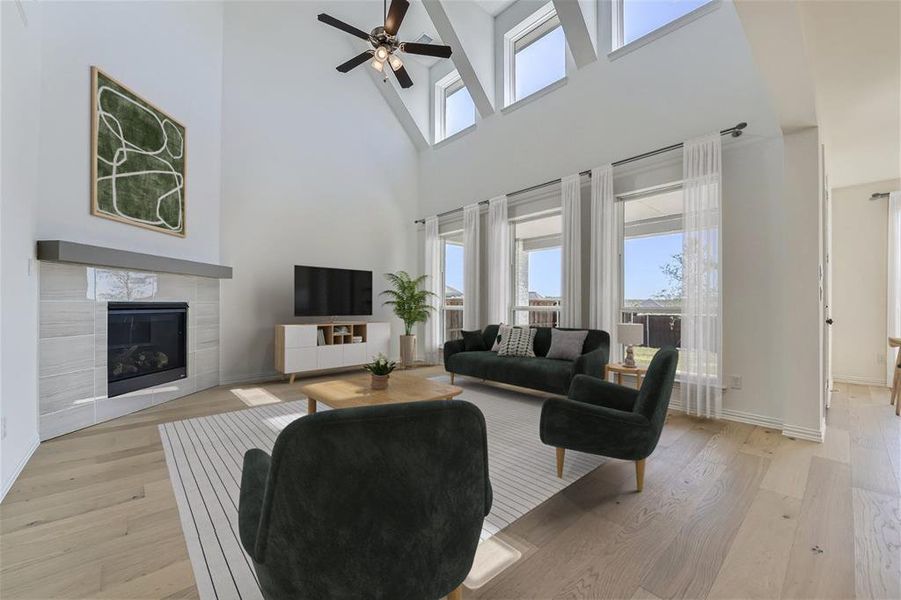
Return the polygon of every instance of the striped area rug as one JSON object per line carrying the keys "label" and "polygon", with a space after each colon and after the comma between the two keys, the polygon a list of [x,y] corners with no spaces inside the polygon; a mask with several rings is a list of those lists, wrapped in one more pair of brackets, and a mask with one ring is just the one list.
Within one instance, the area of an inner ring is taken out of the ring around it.
{"label": "striped area rug", "polygon": [[[249,448],[262,448],[269,453],[279,432],[292,421],[306,415],[306,401],[269,404],[234,412],[196,418],[160,425],[160,433],[198,590],[202,599],[262,599],[251,561],[241,546],[238,533],[238,503],[243,455]],[[564,479],[555,476],[555,452],[539,441],[540,398],[482,384],[464,382],[457,384],[465,390],[459,398],[476,404],[485,415],[488,435],[489,469],[493,492],[493,507],[483,525],[481,536],[483,542],[604,462],[604,458],[567,451]]]}

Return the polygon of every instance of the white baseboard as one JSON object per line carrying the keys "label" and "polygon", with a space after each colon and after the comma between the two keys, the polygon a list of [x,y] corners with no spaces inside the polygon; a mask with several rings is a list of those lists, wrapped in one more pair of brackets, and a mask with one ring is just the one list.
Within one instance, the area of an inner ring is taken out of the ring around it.
{"label": "white baseboard", "polygon": [[799,439],[821,443],[824,441],[825,433],[825,429],[818,429],[782,424],[782,432],[784,436]]}
{"label": "white baseboard", "polygon": [[781,420],[773,417],[729,409],[722,409],[722,417],[728,420],[750,424],[773,429],[782,429],[782,424]]}
{"label": "white baseboard", "polygon": [[[722,409],[720,417],[723,419],[738,422],[775,429],[782,429],[782,420],[763,415],[730,409]],[[670,403],[670,408],[678,411],[685,412],[684,406],[680,400],[673,399]]]}
{"label": "white baseboard", "polygon": [[833,375],[833,381],[836,383],[843,383],[859,385],[863,385],[883,387],[888,387],[884,379],[880,378],[863,377],[847,375]]}
{"label": "white baseboard", "polygon": [[4,499],[6,495],[11,488],[34,453],[40,444],[40,440],[37,433],[29,444],[29,445],[26,453],[16,466],[8,481],[2,482],[2,489],[0,489],[0,503]]}

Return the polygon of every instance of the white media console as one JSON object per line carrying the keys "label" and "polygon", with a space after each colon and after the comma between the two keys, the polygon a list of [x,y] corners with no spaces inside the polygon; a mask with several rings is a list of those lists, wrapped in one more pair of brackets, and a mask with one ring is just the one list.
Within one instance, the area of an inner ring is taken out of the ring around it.
{"label": "white media console", "polygon": [[295,375],[322,370],[363,365],[379,354],[388,355],[390,338],[390,324],[386,322],[359,322],[347,321],[321,324],[277,325],[275,329],[275,367],[279,372],[290,375],[290,380],[293,384]]}

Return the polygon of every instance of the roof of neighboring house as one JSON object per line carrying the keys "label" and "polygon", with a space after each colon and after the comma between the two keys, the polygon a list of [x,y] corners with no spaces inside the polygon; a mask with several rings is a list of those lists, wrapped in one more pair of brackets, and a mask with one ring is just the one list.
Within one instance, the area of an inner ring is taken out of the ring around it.
{"label": "roof of neighboring house", "polygon": [[447,285],[445,288],[445,298],[454,297],[463,297],[463,292],[452,286]]}
{"label": "roof of neighboring house", "polygon": [[624,307],[631,308],[659,309],[670,308],[678,308],[681,304],[681,299],[656,299],[650,298],[648,299],[626,299],[624,302]]}

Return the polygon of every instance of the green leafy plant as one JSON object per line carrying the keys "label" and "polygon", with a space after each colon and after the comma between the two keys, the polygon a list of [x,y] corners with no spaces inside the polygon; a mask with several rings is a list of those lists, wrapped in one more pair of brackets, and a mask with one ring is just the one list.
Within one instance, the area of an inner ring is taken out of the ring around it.
{"label": "green leafy plant", "polygon": [[383,303],[387,306],[392,306],[395,315],[404,322],[406,335],[412,335],[413,327],[418,323],[425,322],[434,308],[430,303],[430,299],[437,296],[432,292],[421,288],[426,279],[425,274],[414,279],[406,271],[400,271],[396,273],[387,273],[385,277],[394,289],[384,291],[379,294],[391,298]]}
{"label": "green leafy plant", "polygon": [[363,368],[371,373],[371,374],[379,376],[385,376],[390,374],[396,367],[396,363],[387,359],[385,355],[380,353],[377,357],[373,357],[373,361],[363,366]]}

